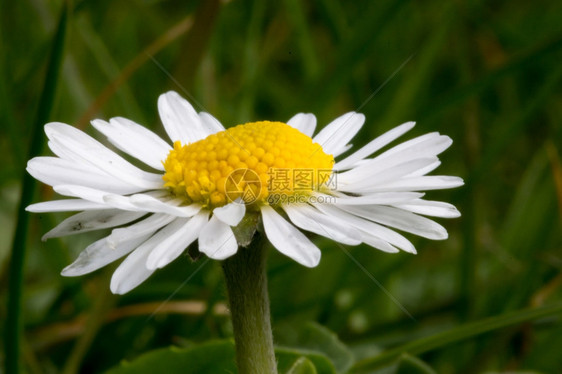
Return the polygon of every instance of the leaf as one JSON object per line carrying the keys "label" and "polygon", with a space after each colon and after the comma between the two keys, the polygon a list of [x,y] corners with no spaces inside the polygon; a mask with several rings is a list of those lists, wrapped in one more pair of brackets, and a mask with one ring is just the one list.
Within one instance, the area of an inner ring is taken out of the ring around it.
{"label": "leaf", "polygon": [[[139,374],[166,373],[171,374],[178,373],[236,373],[235,354],[235,347],[232,340],[221,340],[183,348],[172,347],[155,350],[144,354],[131,361],[125,361],[105,373],[107,374]],[[318,353],[307,353],[297,350],[280,348],[276,350],[279,372],[295,374],[336,374],[334,368],[328,358]]]}
{"label": "leaf", "polygon": [[286,373],[287,374],[315,374],[318,372],[317,371],[314,365],[310,360],[305,357],[299,357],[294,363],[291,367]]}
{"label": "leaf", "polygon": [[394,361],[405,352],[412,354],[418,354],[442,347],[488,332],[540,318],[562,313],[562,303],[556,303],[545,307],[520,310],[464,324],[441,333],[415,340],[411,342],[385,352],[379,355],[365,359],[357,363],[353,368],[355,372],[365,372],[388,365]]}
{"label": "leaf", "polygon": [[322,354],[329,358],[334,366],[337,373],[342,373],[347,372],[353,363],[353,356],[351,352],[338,338],[336,334],[325,327],[315,323],[310,322],[296,326],[283,326],[276,335],[277,341],[284,345],[299,349],[308,352],[317,352]]}
{"label": "leaf", "polygon": [[[278,371],[281,373],[306,373],[329,374],[335,374],[336,372],[334,367],[330,360],[324,354],[297,349],[285,348],[276,348],[275,351],[276,357],[278,361]],[[310,365],[307,364],[306,361],[310,362],[314,369],[312,372],[310,369]],[[307,360],[303,362],[303,358]],[[290,371],[292,370],[299,370],[297,371]]]}
{"label": "leaf", "polygon": [[436,374],[436,372],[428,365],[423,361],[416,357],[408,354],[403,354],[399,363],[397,370],[395,374]]}
{"label": "leaf", "polygon": [[234,343],[230,340],[224,340],[222,341],[216,341],[186,348],[182,348],[172,347],[155,350],[142,355],[130,362],[126,361],[106,372],[108,374],[139,374],[166,373],[170,374],[177,373],[236,373],[235,354]]}

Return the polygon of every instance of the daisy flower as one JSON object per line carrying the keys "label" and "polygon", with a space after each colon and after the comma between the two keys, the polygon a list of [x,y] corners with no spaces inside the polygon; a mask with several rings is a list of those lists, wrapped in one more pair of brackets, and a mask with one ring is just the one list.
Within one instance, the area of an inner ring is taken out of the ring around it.
{"label": "daisy flower", "polygon": [[363,114],[350,112],[335,119],[315,135],[316,119],[313,114],[298,113],[286,123],[265,121],[243,124],[226,130],[216,118],[205,112],[197,113],[192,106],[174,91],[159,96],[158,111],[171,144],[141,125],[122,117],[92,121],[92,125],[117,149],[146,165],[143,170],[82,131],[62,123],[49,123],[45,127],[49,147],[56,157],[36,157],[28,162],[27,171],[38,180],[52,186],[56,193],[72,198],[32,204],[26,210],[33,212],[79,211],[44,235],[45,239],[110,228],[112,233],[85,248],[76,260],[62,271],[63,276],[78,276],[92,272],[122,257],[127,256],[111,277],[111,292],[119,294],[126,293],[144,281],[157,269],[164,267],[183,253],[197,239],[199,251],[212,259],[223,260],[235,254],[240,246],[235,235],[236,228],[245,217],[257,217],[256,225],[278,251],[307,267],[315,267],[319,262],[322,253],[300,229],[317,234],[347,245],[363,243],[386,252],[415,252],[414,246],[397,230],[436,240],[447,238],[447,232],[441,225],[423,216],[451,218],[460,216],[458,210],[448,203],[426,200],[422,191],[452,188],[463,184],[462,178],[447,176],[427,176],[441,164],[437,156],[451,145],[452,139],[438,133],[430,133],[405,142],[372,157],[378,151],[414,127],[413,121],[403,124],[387,132],[345,157],[338,157],[351,148],[350,141],[366,122]]}

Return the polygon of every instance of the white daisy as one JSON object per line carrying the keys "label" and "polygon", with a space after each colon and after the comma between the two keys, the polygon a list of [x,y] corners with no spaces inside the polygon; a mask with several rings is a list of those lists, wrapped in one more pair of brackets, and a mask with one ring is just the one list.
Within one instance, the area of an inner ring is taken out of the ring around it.
{"label": "white daisy", "polygon": [[113,118],[108,122],[96,119],[91,124],[118,149],[147,165],[152,171],[142,170],[85,133],[63,123],[50,123],[45,126],[49,147],[57,157],[36,157],[28,162],[27,169],[34,178],[52,186],[56,193],[73,198],[32,204],[26,210],[35,212],[83,211],[66,219],[45,235],[45,239],[113,227],[109,235],[89,245],[74,262],[61,272],[66,276],[77,276],[89,273],[127,255],[113,275],[111,282],[112,293],[124,294],[144,281],[157,269],[165,266],[182,254],[191,243],[198,240],[199,251],[213,259],[222,260],[236,253],[239,245],[232,231],[244,217],[258,216],[261,221],[260,229],[276,249],[304,266],[313,267],[319,263],[321,252],[298,228],[350,245],[364,243],[387,252],[405,251],[415,253],[414,245],[394,229],[436,240],[447,238],[447,231],[440,225],[424,216],[451,218],[461,215],[455,207],[443,202],[424,200],[422,191],[456,187],[464,184],[460,178],[447,176],[426,176],[441,164],[437,156],[452,144],[450,137],[434,133],[426,134],[396,146],[374,157],[372,155],[411,129],[415,123],[408,122],[389,131],[348,156],[334,162],[336,158],[351,148],[349,142],[365,123],[364,115],[352,112],[339,116],[314,136],[317,121],[313,114],[297,114],[287,122],[256,122],[225,129],[216,118],[205,112],[197,113],[189,103],[173,91],[159,96],[158,107],[161,119],[173,146],[142,126],[124,118]]}

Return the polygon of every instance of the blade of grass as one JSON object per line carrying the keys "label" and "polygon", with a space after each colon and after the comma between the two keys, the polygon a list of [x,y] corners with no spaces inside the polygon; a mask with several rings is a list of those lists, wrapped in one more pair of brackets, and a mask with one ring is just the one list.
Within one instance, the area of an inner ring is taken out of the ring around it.
{"label": "blade of grass", "polygon": [[287,12],[287,16],[292,24],[296,34],[297,44],[300,51],[302,66],[305,78],[305,83],[317,77],[320,70],[320,66],[311,36],[303,8],[304,3],[298,0],[286,0],[284,1]]}
{"label": "blade of grass", "polygon": [[556,146],[553,141],[548,141],[546,145],[547,153],[550,160],[553,179],[555,183],[559,214],[559,222],[562,222],[562,163]]}
{"label": "blade of grass", "polygon": [[[9,280],[8,301],[5,334],[5,341],[10,343],[5,345],[6,374],[16,374],[20,372],[20,350],[23,325],[21,306],[22,302],[22,290],[28,227],[29,223],[29,216],[25,209],[31,202],[36,181],[28,174],[24,172],[21,195],[18,211],[17,222],[13,242],[9,270]],[[56,93],[56,88],[63,57],[64,44],[68,19],[69,5],[65,1],[62,6],[61,13],[51,49],[43,88],[40,99],[36,118],[31,129],[31,142],[28,153],[28,159],[41,153],[43,143],[42,128],[44,123],[48,121],[53,105]]]}
{"label": "blade of grass", "polygon": [[438,18],[441,20],[429,39],[421,48],[411,64],[413,68],[409,70],[409,74],[402,79],[402,83],[395,96],[390,107],[381,123],[391,125],[404,122],[410,119],[411,111],[414,106],[415,100],[418,99],[418,94],[424,83],[428,81],[431,77],[433,72],[436,68],[436,60],[438,60],[449,35],[451,26],[455,24],[456,19],[453,5],[455,4],[451,2],[443,11],[442,16]]}
{"label": "blade of grass", "polygon": [[174,75],[182,85],[188,89],[192,87],[197,72],[208,46],[211,37],[213,33],[216,22],[221,9],[221,2],[218,0],[208,0],[200,4],[194,16],[194,21],[193,26],[184,39],[180,54],[177,59],[178,63]]}
{"label": "blade of grass", "polygon": [[[476,283],[477,243],[477,230],[478,224],[477,213],[479,209],[479,195],[481,186],[473,184],[471,179],[467,179],[464,187],[469,203],[464,205],[462,210],[463,218],[461,223],[462,231],[462,251],[459,260],[459,274],[458,278],[459,294],[459,301],[457,305],[457,314],[461,321],[465,321],[474,316],[474,304],[470,301],[474,300],[474,294],[477,290]],[[463,106],[464,138],[463,136],[464,160],[468,170],[472,170],[477,162],[481,152],[480,106],[477,97],[471,97],[466,100]],[[457,59],[458,72],[463,82],[469,82],[473,80],[474,68],[471,56],[470,29],[465,24],[459,27],[457,49],[458,54]]]}
{"label": "blade of grass", "polygon": [[[112,79],[120,74],[120,68],[114,58],[112,53],[108,49],[106,44],[92,24],[91,19],[85,17],[81,17],[75,20],[76,28],[81,39],[81,43],[85,45],[90,50],[91,54],[92,60],[97,62],[99,69],[104,73],[108,80]],[[125,82],[116,94],[117,99],[119,99],[125,111],[130,118],[136,118],[143,123],[142,118],[142,110],[137,102],[129,85]]]}
{"label": "blade of grass", "polygon": [[12,109],[14,108],[10,95],[8,93],[9,89],[7,88],[12,86],[11,80],[7,79],[10,75],[5,67],[4,58],[7,57],[7,51],[2,50],[2,39],[0,34],[0,55],[4,57],[0,58],[0,71],[3,77],[6,77],[0,87],[0,123],[5,124],[4,128],[2,132],[6,131],[9,139],[9,144],[13,145],[9,149],[9,154],[13,155],[17,166],[22,165],[24,161],[24,153],[21,147],[17,146],[21,137],[21,134],[18,128],[18,123],[15,117]]}
{"label": "blade of grass", "polygon": [[378,40],[379,36],[385,28],[391,24],[394,20],[399,11],[407,2],[401,0],[399,1],[392,1],[381,10],[381,5],[377,2],[373,2],[363,16],[358,22],[353,31],[345,42],[340,43],[341,47],[334,55],[342,57],[337,62],[333,70],[324,72],[319,77],[315,85],[311,85],[310,91],[303,97],[315,97],[312,107],[308,109],[312,112],[321,112],[329,101],[336,95],[341,93],[342,87],[350,80],[355,69],[368,55],[373,53],[372,47]]}
{"label": "blade of grass", "polygon": [[247,122],[253,115],[253,107],[255,104],[255,100],[260,72],[260,66],[262,61],[260,39],[266,7],[266,3],[258,0],[254,2],[247,30],[247,41],[244,48],[243,93],[239,107],[237,122],[242,123]]}
{"label": "blade of grass", "polygon": [[542,61],[558,51],[562,48],[562,34],[550,39],[534,45],[527,51],[514,57],[505,65],[489,73],[489,74],[473,83],[462,87],[452,92],[448,92],[445,97],[438,98],[435,105],[428,105],[426,110],[420,113],[419,120],[427,121],[443,115],[442,112],[447,109],[454,108],[469,97],[477,95],[486,89],[497,83],[501,79],[510,75],[522,72],[525,68],[538,62]]}
{"label": "blade of grass", "polygon": [[419,339],[387,351],[379,355],[357,362],[353,368],[352,372],[362,372],[374,370],[390,364],[406,352],[412,355],[418,355],[436,349],[495,330],[546,317],[562,313],[562,303],[556,303],[551,305],[539,308],[526,309],[484,319],[470,323],[467,323],[453,329],[427,337]]}
{"label": "blade of grass", "polygon": [[75,127],[83,129],[89,122],[109,98],[111,98],[122,84],[128,80],[128,78],[153,56],[169,44],[185,33],[191,28],[193,23],[192,16],[187,16],[171,28],[164,34],[148,46],[142,51],[122,70],[120,75],[116,77],[113,81],[109,83],[77,122]]}

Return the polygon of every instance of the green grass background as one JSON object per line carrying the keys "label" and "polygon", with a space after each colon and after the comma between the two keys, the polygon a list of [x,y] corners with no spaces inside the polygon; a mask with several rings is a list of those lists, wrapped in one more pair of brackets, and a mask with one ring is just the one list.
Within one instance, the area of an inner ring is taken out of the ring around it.
{"label": "green grass background", "polygon": [[[315,239],[324,254],[318,268],[308,270],[272,250],[268,267],[274,331],[278,342],[290,344],[290,330],[305,321],[314,321],[335,332],[358,360],[376,360],[378,354],[401,346],[440,373],[520,372],[562,373],[562,326],[559,312],[472,336],[461,338],[461,329],[473,321],[515,313],[531,308],[559,306],[562,299],[562,1],[386,1],[286,0],[270,2],[256,0],[208,1],[123,0],[74,1],[69,10],[65,36],[55,37],[63,1],[24,0],[0,2],[0,321],[6,321],[11,252],[26,160],[30,151],[48,155],[41,125],[50,120],[74,125],[93,135],[89,119],[125,116],[163,135],[155,103],[159,94],[172,89],[192,98],[195,108],[213,113],[226,126],[263,119],[286,121],[296,112],[313,112],[322,126],[344,112],[361,109],[368,121],[353,142],[357,147],[404,121],[415,120],[418,124],[409,137],[437,130],[454,138],[453,146],[443,154],[439,174],[463,176],[467,185],[452,191],[429,192],[428,198],[453,202],[464,215],[459,220],[440,220],[451,234],[447,241],[435,242],[410,236],[420,254],[385,254],[363,245],[346,249],[399,303],[394,302],[342,249],[327,240]],[[232,336],[228,320],[221,311],[226,296],[220,267],[216,262],[194,263],[184,256],[123,297],[111,296],[108,284],[114,266],[77,279],[58,275],[97,234],[41,241],[40,236],[65,217],[61,214],[34,214],[16,242],[25,252],[21,317],[24,327],[22,343],[23,369],[30,373],[97,373],[156,348],[187,345]],[[54,198],[51,188],[43,185],[25,191],[25,198],[34,202]],[[47,68],[50,57],[62,46],[59,77]],[[422,340],[417,348],[403,345],[431,335],[440,337],[435,347]],[[450,341],[435,334],[454,331]],[[3,348],[14,343],[3,339]]]}

